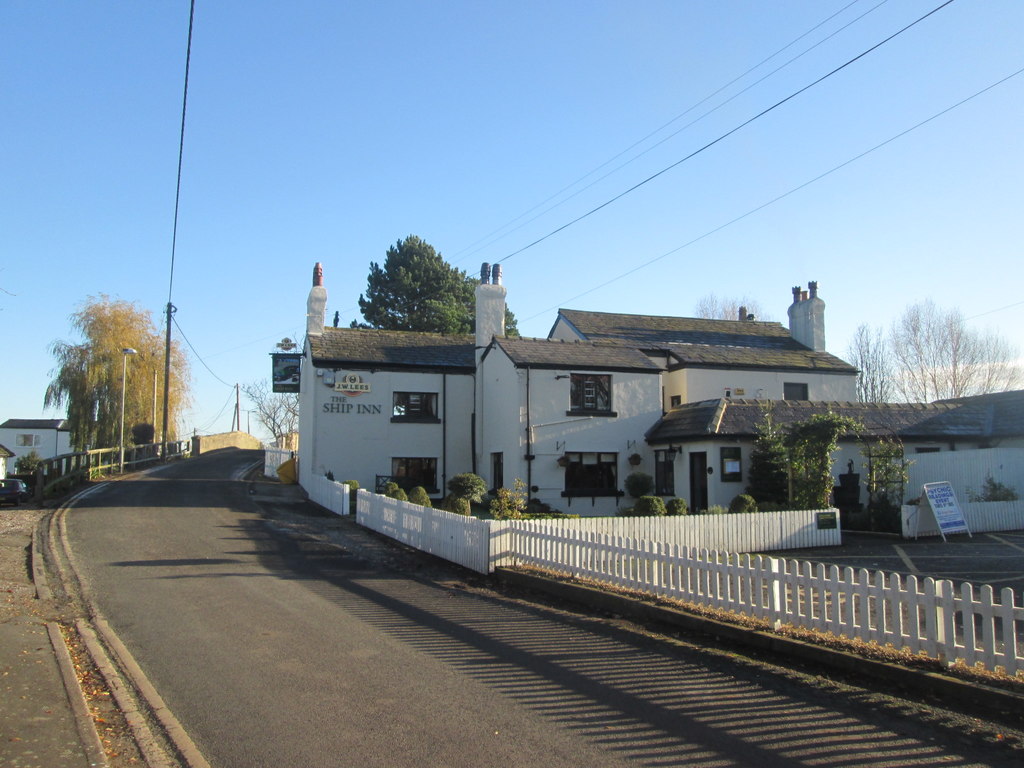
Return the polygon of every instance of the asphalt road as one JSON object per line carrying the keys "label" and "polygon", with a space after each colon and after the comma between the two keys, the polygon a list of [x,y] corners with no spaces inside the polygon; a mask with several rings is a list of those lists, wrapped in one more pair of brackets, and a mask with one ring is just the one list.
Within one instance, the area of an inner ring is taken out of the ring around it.
{"label": "asphalt road", "polygon": [[985,766],[1020,765],[1020,753],[975,728],[972,720],[744,659],[635,634],[606,620],[565,612],[494,593],[456,569],[448,570],[355,535],[326,542],[297,534],[292,513],[281,512],[249,484],[233,478],[259,454],[230,450],[163,467],[158,473],[109,484],[76,501],[67,516],[68,536],[84,581],[103,613],[214,768],[350,766],[418,767],[690,765],[694,766]]}

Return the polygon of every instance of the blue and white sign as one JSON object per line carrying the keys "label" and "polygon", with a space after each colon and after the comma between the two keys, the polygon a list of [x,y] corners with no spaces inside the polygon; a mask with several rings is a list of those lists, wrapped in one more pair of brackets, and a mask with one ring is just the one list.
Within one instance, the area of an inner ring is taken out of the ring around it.
{"label": "blue and white sign", "polygon": [[923,501],[926,501],[932,512],[940,532],[944,539],[946,534],[970,532],[952,486],[948,481],[928,483],[923,485]]}

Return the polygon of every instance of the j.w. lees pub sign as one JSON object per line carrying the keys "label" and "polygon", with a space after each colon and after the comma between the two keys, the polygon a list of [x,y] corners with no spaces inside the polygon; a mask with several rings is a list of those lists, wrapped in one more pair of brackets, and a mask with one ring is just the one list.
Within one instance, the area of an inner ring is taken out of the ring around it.
{"label": "j.w. lees pub sign", "polygon": [[350,373],[342,376],[334,383],[333,390],[343,396],[332,396],[329,402],[323,403],[322,412],[327,413],[350,414],[382,414],[382,408],[380,404],[353,403],[345,399],[357,397],[371,392],[371,385],[363,381],[361,375]]}

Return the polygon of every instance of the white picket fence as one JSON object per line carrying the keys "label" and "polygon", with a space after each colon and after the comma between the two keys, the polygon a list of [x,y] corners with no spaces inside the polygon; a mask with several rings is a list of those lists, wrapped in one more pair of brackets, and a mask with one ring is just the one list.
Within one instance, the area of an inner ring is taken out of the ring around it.
{"label": "white picket fence", "polygon": [[[961,500],[959,504],[969,531],[972,533],[1024,530],[1024,500],[1000,502],[965,502]],[[902,538],[916,538],[920,536],[939,536],[940,532],[934,518],[918,505],[903,505],[901,513]]]}
{"label": "white picket fence", "polygon": [[1024,607],[1011,588],[1004,588],[997,597],[988,585],[976,589],[965,583],[957,595],[950,581],[850,568],[686,547],[576,531],[545,531],[512,530],[508,547],[518,562],[629,589],[691,602],[761,619],[776,627],[787,624],[920,653],[951,663],[957,660],[971,666],[979,663],[989,670],[1000,668],[1012,675],[1024,670]]}
{"label": "white picket fence", "polygon": [[264,446],[265,457],[263,474],[267,477],[277,478],[277,470],[282,464],[293,456],[292,451]]}
{"label": "white picket fence", "polygon": [[310,485],[305,488],[310,500],[329,510],[342,515],[349,515],[349,489],[348,485],[333,481],[323,476],[314,476],[311,480]]}
{"label": "white picket fence", "polygon": [[409,546],[440,557],[480,573],[493,572],[491,549],[494,521],[481,520],[393,499],[361,489],[357,491],[357,523]]}
{"label": "white picket fence", "polygon": [[961,504],[969,500],[971,492],[981,493],[987,476],[1010,487],[1020,495],[1024,495],[1024,447],[999,447],[995,448],[936,452],[907,456],[911,460],[908,468],[907,497],[920,495],[924,483],[943,481],[950,482]]}
{"label": "white picket fence", "polygon": [[[816,521],[821,511],[716,516],[649,521],[642,518],[521,521],[480,520],[394,500],[361,489],[357,493],[357,522],[396,540],[484,574],[498,565],[528,565],[624,588],[713,607],[760,619],[776,627],[786,624],[902,649],[950,663],[959,662],[1013,675],[1024,671],[1024,605],[1009,587],[996,594],[990,586],[963,584],[958,592],[949,581],[803,562],[622,535],[611,529],[667,533],[662,523],[675,523],[679,542],[706,524],[711,531],[735,521],[742,536],[776,514],[796,520],[791,526],[767,521],[761,531],[787,547],[821,546],[820,541],[839,544],[840,528],[819,530]],[[329,489],[341,484],[317,477],[309,498],[343,515],[347,512],[347,486],[342,494]],[[762,552],[775,546],[755,546]]]}

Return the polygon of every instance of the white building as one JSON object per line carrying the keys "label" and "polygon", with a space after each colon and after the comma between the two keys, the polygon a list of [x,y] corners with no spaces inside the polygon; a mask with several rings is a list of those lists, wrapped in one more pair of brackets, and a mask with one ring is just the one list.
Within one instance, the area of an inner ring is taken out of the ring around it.
{"label": "white building", "polygon": [[[992,443],[993,433],[985,434],[983,403],[855,404],[857,369],[824,350],[824,305],[814,284],[793,291],[789,328],[743,316],[731,321],[560,310],[548,339],[504,338],[505,289],[485,264],[477,295],[477,326],[475,337],[324,327],[326,292],[318,264],[307,307],[307,333],[301,373],[299,481],[326,474],[373,489],[392,479],[407,487],[421,485],[434,497],[444,496],[448,479],[463,471],[480,474],[491,488],[512,486],[515,478],[525,481],[530,497],[565,512],[605,515],[633,502],[623,499],[625,476],[637,470],[655,477],[657,495],[686,497],[692,509],[725,504],[745,490],[749,458],[758,423],[766,407],[774,406],[773,418],[782,425],[825,411],[853,414],[867,425],[861,436],[899,436],[918,450],[943,450]],[[852,441],[837,462],[840,473],[852,459],[859,470],[863,460]]]}
{"label": "white building", "polygon": [[0,425],[0,444],[6,446],[13,455],[7,459],[7,472],[13,474],[17,458],[34,451],[42,458],[46,459],[71,452],[70,443],[70,431],[64,419],[9,419]]}

